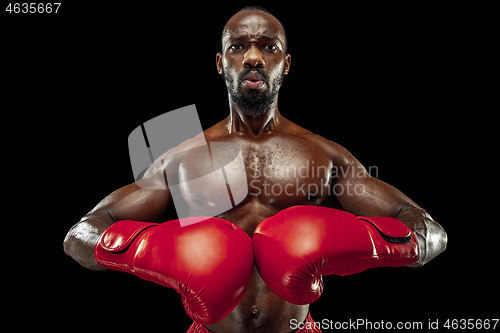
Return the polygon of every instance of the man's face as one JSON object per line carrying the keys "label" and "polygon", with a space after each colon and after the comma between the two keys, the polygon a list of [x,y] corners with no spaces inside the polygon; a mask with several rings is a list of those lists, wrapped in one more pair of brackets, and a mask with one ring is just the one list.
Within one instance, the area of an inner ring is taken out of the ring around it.
{"label": "man's face", "polygon": [[285,53],[285,35],[280,23],[270,14],[259,11],[243,11],[233,16],[226,26],[222,41],[223,52],[217,54],[217,66],[219,73],[223,75],[231,100],[246,114],[253,117],[257,117],[264,114],[272,104],[277,102],[277,96],[285,74],[287,74],[290,66],[290,55]]}

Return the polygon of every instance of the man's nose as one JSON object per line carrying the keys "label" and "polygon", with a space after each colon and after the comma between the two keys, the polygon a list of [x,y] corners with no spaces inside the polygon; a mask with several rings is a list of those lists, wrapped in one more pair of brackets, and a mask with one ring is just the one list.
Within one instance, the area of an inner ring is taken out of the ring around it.
{"label": "man's nose", "polygon": [[245,53],[244,55],[243,62],[243,66],[246,67],[264,67],[265,63],[265,62],[259,49],[255,46],[251,46]]}

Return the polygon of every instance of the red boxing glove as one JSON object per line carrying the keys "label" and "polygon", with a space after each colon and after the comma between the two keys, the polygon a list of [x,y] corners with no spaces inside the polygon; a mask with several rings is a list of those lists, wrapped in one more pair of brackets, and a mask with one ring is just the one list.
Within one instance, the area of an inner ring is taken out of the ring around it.
{"label": "red boxing glove", "polygon": [[182,301],[187,314],[194,320],[205,325],[211,325],[225,318],[239,303],[246,291],[252,274],[254,262],[251,238],[241,229],[231,222],[217,218],[203,218],[207,220],[196,223],[195,218],[187,218],[194,221],[184,221],[188,226],[181,227],[179,219],[161,224],[125,220],[114,223],[101,235],[94,249],[95,258],[98,264],[106,268],[130,273],[163,286],[173,288],[182,295]]}
{"label": "red boxing glove", "polygon": [[311,303],[318,299],[323,290],[322,275],[348,275],[360,272],[372,267],[393,266],[404,266],[416,262],[419,257],[419,249],[415,235],[406,225],[396,219],[387,217],[359,217],[347,212],[329,208],[312,206],[295,206],[284,210],[277,214],[262,221],[256,229],[253,238],[254,253],[256,265],[263,280],[274,293],[288,302],[301,305]]}

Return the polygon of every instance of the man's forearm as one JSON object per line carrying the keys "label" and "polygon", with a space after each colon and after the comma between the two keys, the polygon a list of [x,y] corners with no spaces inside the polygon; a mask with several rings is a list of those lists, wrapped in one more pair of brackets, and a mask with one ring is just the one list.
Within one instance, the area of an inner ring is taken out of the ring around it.
{"label": "man's forearm", "polygon": [[417,238],[420,249],[420,258],[416,263],[411,265],[414,267],[422,266],[441,253],[446,249],[447,241],[447,234],[439,223],[435,222],[429,214],[422,208],[411,206],[407,206],[400,211],[396,217],[399,220],[408,226],[413,231]]}
{"label": "man's forearm", "polygon": [[94,256],[94,247],[100,235],[114,222],[110,215],[104,210],[97,210],[88,214],[72,227],[66,236],[64,242],[64,252],[70,256],[83,266],[92,270],[107,270],[96,263]]}

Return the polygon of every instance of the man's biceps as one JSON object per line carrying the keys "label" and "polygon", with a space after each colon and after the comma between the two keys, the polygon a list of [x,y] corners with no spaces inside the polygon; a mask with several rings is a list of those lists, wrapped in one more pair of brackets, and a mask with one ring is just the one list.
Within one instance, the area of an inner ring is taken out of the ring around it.
{"label": "man's biceps", "polygon": [[[377,179],[370,177],[365,178],[347,178],[339,180],[334,186],[333,190],[342,206],[348,211],[356,215],[377,216],[387,216],[393,209],[394,201],[392,197],[387,195],[383,183]],[[340,188],[335,189],[335,185]]]}
{"label": "man's biceps", "polygon": [[154,221],[168,208],[169,202],[169,192],[167,189],[157,190],[138,188],[138,190],[130,193],[116,201],[108,205],[104,208],[115,221],[126,220],[149,221]]}

